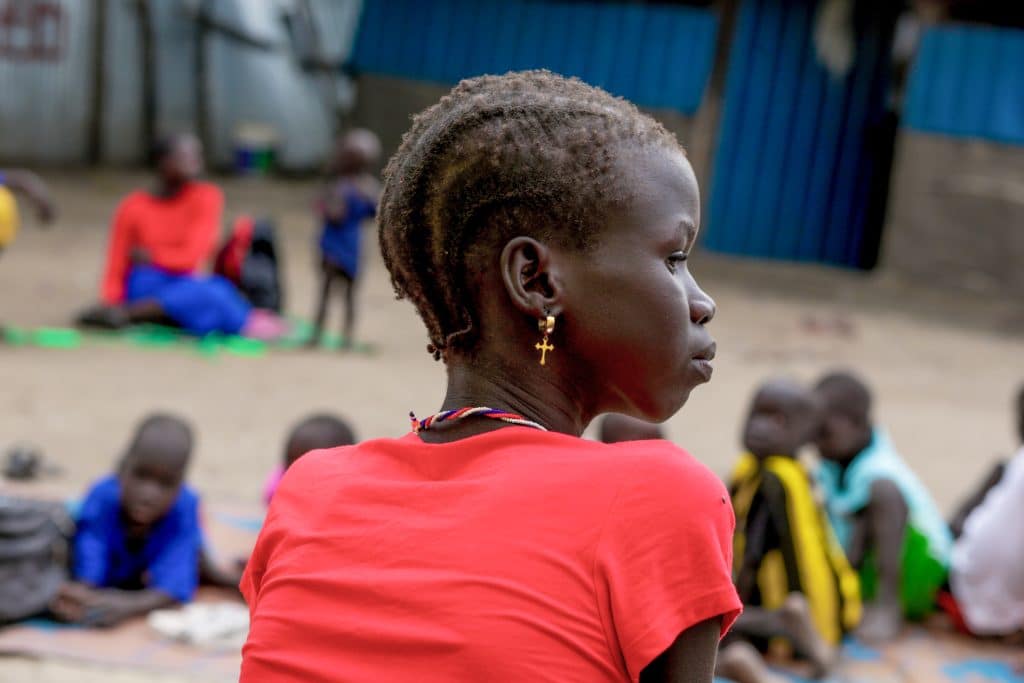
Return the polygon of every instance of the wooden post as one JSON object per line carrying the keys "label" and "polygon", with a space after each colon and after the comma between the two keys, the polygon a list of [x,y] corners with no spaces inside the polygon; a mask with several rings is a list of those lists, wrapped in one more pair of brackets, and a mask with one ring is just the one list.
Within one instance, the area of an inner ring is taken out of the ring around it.
{"label": "wooden post", "polygon": [[155,40],[151,9],[149,0],[136,0],[137,17],[140,33],[142,84],[142,135],[143,157],[149,163],[153,162],[152,155],[157,136],[156,127],[157,103]]}
{"label": "wooden post", "polygon": [[98,164],[102,155],[104,116],[105,112],[106,28],[108,13],[108,0],[94,0],[92,6],[93,32],[92,96],[88,125],[87,162],[91,164]]}
{"label": "wooden post", "polygon": [[207,47],[209,31],[208,15],[209,11],[209,0],[200,0],[196,17],[195,34],[193,48],[194,52],[195,82],[195,100],[194,123],[197,136],[204,148],[207,159],[212,159],[212,139],[209,118],[208,60],[207,53]]}
{"label": "wooden post", "polygon": [[[693,161],[701,189],[702,203],[702,216],[710,216],[709,206],[712,193],[711,182],[713,175],[713,168],[718,141],[722,109],[731,48],[735,31],[735,26],[741,0],[716,0],[714,5],[717,10],[719,22],[713,66],[701,106],[695,117],[692,136],[705,141],[701,153]],[[702,230],[701,234],[706,235],[708,231]]]}

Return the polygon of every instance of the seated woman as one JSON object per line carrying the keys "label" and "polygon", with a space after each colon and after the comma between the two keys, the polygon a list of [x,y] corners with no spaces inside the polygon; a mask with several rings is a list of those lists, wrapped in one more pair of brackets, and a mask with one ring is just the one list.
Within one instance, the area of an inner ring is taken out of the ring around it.
{"label": "seated woman", "polygon": [[230,282],[220,276],[201,274],[201,269],[213,256],[223,211],[223,195],[215,185],[197,180],[203,168],[201,143],[192,135],[182,134],[167,138],[158,145],[156,152],[158,179],[155,191],[134,191],[120,203],[114,218],[101,294],[104,305],[86,311],[79,319],[79,324],[117,329],[132,323],[145,322],[171,323],[198,337],[215,332],[265,338],[279,337],[285,328],[274,314],[253,308]]}

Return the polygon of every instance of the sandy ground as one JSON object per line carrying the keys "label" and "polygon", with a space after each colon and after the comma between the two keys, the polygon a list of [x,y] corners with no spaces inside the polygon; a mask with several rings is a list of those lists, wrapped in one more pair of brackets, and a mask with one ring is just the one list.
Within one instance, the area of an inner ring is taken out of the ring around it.
{"label": "sandy ground", "polygon": [[[752,388],[766,376],[782,373],[808,380],[836,365],[856,368],[871,380],[878,396],[877,414],[947,512],[995,460],[1016,447],[1008,408],[1014,391],[1024,380],[1024,303],[999,301],[906,285],[887,278],[815,268],[760,264],[698,254],[692,268],[720,307],[713,326],[720,350],[714,382],[696,391],[685,409],[668,423],[668,435],[724,476],[738,451],[737,434]],[[425,333],[410,304],[395,301],[372,236],[368,236],[359,337],[376,347],[373,356],[323,352],[280,352],[264,358],[206,357],[182,351],[102,345],[69,352],[0,347],[0,450],[17,441],[35,444],[64,469],[58,485],[71,493],[106,471],[124,445],[134,422],[147,411],[160,408],[184,414],[193,421],[200,439],[190,478],[205,496],[255,504],[266,472],[278,461],[286,430],[296,419],[313,410],[330,409],[349,417],[362,438],[403,434],[410,408],[427,415],[441,402],[444,368],[427,357]],[[59,224],[45,232],[26,225],[17,242],[0,258],[0,318],[16,325],[66,325],[76,310],[94,299],[105,247],[106,226],[118,196],[147,182],[142,175],[81,172],[52,177],[61,210]],[[313,306],[313,223],[309,213],[313,187],[310,183],[225,180],[229,214],[243,211],[276,216],[284,238],[289,312],[307,316]],[[171,681],[169,677],[111,678],[112,673],[58,663],[0,660],[4,681],[135,680]]]}

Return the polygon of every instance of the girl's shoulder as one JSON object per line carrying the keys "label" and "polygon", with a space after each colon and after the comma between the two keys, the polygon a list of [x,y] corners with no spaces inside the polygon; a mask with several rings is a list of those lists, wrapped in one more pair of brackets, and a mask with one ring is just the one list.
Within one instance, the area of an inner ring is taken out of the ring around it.
{"label": "girl's shoulder", "polygon": [[667,441],[651,440],[605,445],[612,455],[607,459],[605,477],[617,481],[619,504],[644,509],[649,516],[704,514],[723,508],[723,519],[731,517],[731,505],[727,505],[729,497],[725,483],[704,464],[683,449]]}

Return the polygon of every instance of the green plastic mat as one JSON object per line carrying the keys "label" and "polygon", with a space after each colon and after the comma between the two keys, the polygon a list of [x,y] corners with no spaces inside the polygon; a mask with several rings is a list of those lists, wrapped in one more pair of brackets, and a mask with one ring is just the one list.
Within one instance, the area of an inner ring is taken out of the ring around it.
{"label": "green plastic mat", "polygon": [[[293,350],[307,347],[312,337],[312,324],[304,320],[289,320],[290,331],[287,336],[271,343],[235,335],[211,334],[201,338],[190,336],[175,328],[149,324],[135,326],[115,331],[80,331],[76,329],[47,327],[33,328],[5,327],[1,329],[3,339],[9,346],[67,350],[79,348],[90,343],[107,344],[125,344],[148,349],[185,350],[207,356],[228,355],[253,358],[261,357],[278,350]],[[319,347],[330,350],[340,350],[344,345],[338,335],[324,334]],[[373,355],[373,345],[357,342],[347,351]]]}
{"label": "green plastic mat", "polygon": [[82,343],[82,334],[76,329],[44,327],[29,329],[9,327],[2,327],[4,341],[13,346],[31,346],[40,348],[61,349],[72,349],[79,348]]}

